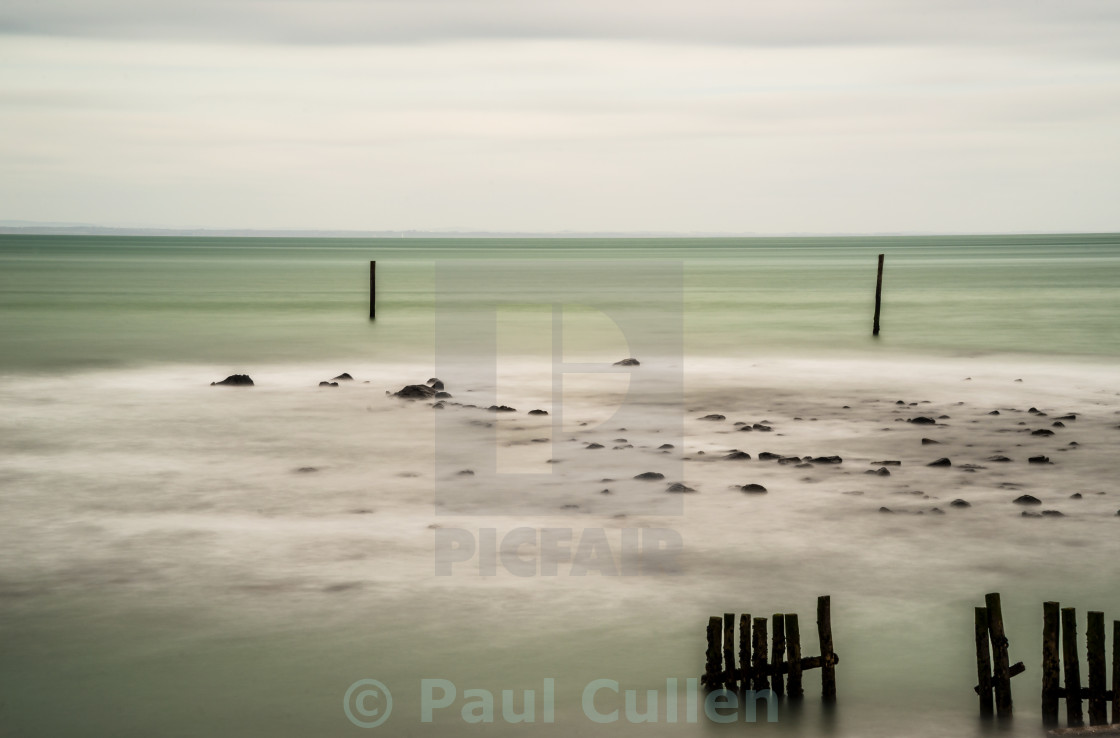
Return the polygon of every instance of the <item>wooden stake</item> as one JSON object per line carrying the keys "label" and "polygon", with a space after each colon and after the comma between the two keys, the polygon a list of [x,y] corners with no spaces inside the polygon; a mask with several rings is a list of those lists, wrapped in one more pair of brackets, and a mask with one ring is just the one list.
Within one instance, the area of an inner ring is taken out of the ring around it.
{"label": "wooden stake", "polygon": [[1080,678],[1076,633],[1076,608],[1061,608],[1062,622],[1063,656],[1065,677],[1065,694],[1067,713],[1067,727],[1079,727],[1083,725]]}
{"label": "wooden stake", "polygon": [[1111,720],[1112,724],[1120,724],[1120,621],[1113,621],[1113,628],[1112,657],[1112,688],[1113,694]]}
{"label": "wooden stake", "polygon": [[376,261],[370,261],[370,298],[369,307],[370,309],[369,316],[371,320],[375,319],[376,307],[376,281],[375,277],[376,271]]}
{"label": "wooden stake", "polygon": [[735,662],[734,639],[734,627],[735,615],[732,613],[725,613],[723,617],[723,650],[724,672],[724,683],[728,688],[735,689],[737,685]]}
{"label": "wooden stake", "polygon": [[784,614],[774,614],[772,618],[772,636],[771,663],[772,689],[776,695],[780,697],[784,694],[783,663],[783,658],[785,654],[785,645],[786,639]]}
{"label": "wooden stake", "polygon": [[993,684],[995,693],[996,711],[998,716],[1005,717],[1012,715],[1013,709],[1010,682],[1010,669],[1008,653],[1008,642],[1004,630],[1000,598],[999,593],[989,593],[985,597],[988,620],[988,629],[992,645],[993,657]]}
{"label": "wooden stake", "polygon": [[993,700],[992,670],[990,655],[988,631],[988,616],[987,609],[983,607],[975,607],[975,639],[977,662],[979,706],[981,715],[990,717],[994,713]]}
{"label": "wooden stake", "polygon": [[878,336],[880,331],[881,294],[882,292],[882,280],[885,254],[878,254],[878,266],[875,296],[875,306],[873,324],[873,336]]}
{"label": "wooden stake", "polygon": [[788,694],[791,699],[800,699],[804,693],[802,684],[801,651],[798,617],[796,614],[787,614],[783,616],[786,635],[786,642],[788,669]]}
{"label": "wooden stake", "polygon": [[743,690],[750,689],[751,663],[751,614],[741,614],[739,622],[739,682]]}
{"label": "wooden stake", "polygon": [[707,643],[705,672],[702,683],[709,689],[714,690],[722,687],[722,671],[720,667],[721,657],[721,621],[719,617],[714,616],[709,618],[707,629]]}
{"label": "wooden stake", "polygon": [[769,689],[769,683],[767,673],[767,618],[755,618],[753,622],[753,644],[754,650],[752,664],[753,679],[751,688],[756,692]]}
{"label": "wooden stake", "polygon": [[1042,682],[1042,714],[1044,725],[1051,726],[1058,724],[1060,677],[1059,635],[1060,631],[1060,604],[1056,602],[1044,602]]}
{"label": "wooden stake", "polygon": [[822,687],[822,699],[827,702],[836,701],[835,658],[831,625],[830,606],[830,596],[819,596],[818,600],[817,615],[817,625],[821,651]]}
{"label": "wooden stake", "polygon": [[1107,725],[1107,704],[1105,696],[1107,689],[1106,677],[1105,632],[1104,612],[1089,611],[1087,617],[1087,629],[1086,634],[1089,699],[1088,710],[1090,725]]}

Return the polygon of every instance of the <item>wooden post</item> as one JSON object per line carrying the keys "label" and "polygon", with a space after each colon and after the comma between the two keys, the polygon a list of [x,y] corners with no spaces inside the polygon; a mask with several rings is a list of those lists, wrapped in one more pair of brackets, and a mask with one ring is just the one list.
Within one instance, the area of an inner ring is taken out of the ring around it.
{"label": "wooden post", "polygon": [[800,699],[804,693],[802,683],[801,650],[798,618],[797,614],[785,614],[784,619],[784,625],[786,633],[786,644],[788,667],[788,694],[791,699]]}
{"label": "wooden post", "polygon": [[873,336],[878,336],[880,331],[881,294],[882,292],[882,280],[885,254],[878,254],[878,266],[875,297],[875,306],[873,324]]}
{"label": "wooden post", "polygon": [[750,689],[751,663],[751,614],[741,614],[739,622],[739,678],[741,688],[745,690]]}
{"label": "wooden post", "polygon": [[717,689],[722,686],[721,653],[720,643],[721,631],[721,618],[713,616],[709,618],[707,629],[707,644],[705,673],[702,681],[708,689]]}
{"label": "wooden post", "polygon": [[1042,682],[1042,714],[1044,725],[1051,726],[1058,724],[1060,677],[1060,658],[1058,649],[1060,628],[1060,604],[1056,602],[1044,602]]}
{"label": "wooden post", "polygon": [[1089,696],[1088,712],[1090,725],[1107,725],[1107,704],[1105,696],[1107,689],[1106,676],[1105,633],[1104,612],[1089,611],[1087,617],[1087,626],[1086,635]]}
{"label": "wooden post", "polygon": [[734,627],[735,615],[732,613],[725,613],[723,617],[723,651],[724,673],[724,682],[725,686],[732,689],[736,689],[736,676],[734,642]]}
{"label": "wooden post", "polygon": [[769,689],[769,683],[767,673],[767,618],[755,618],[753,622],[753,641],[754,649],[752,665],[753,679],[751,688],[757,692]]}
{"label": "wooden post", "polygon": [[1065,677],[1065,692],[1067,719],[1067,727],[1079,727],[1083,725],[1083,717],[1081,699],[1081,691],[1076,632],[1076,610],[1072,608],[1061,608],[1062,621],[1063,656]]}
{"label": "wooden post", "polygon": [[975,641],[977,658],[978,690],[980,711],[982,716],[989,717],[994,713],[993,700],[992,669],[990,656],[988,626],[988,615],[986,607],[975,607]]}
{"label": "wooden post", "polygon": [[985,597],[988,620],[988,627],[993,653],[993,682],[997,716],[1008,717],[1013,713],[1010,677],[1011,679],[1008,651],[1008,642],[1004,630],[1000,598],[999,593],[989,593]]}
{"label": "wooden post", "polygon": [[772,640],[771,657],[772,691],[779,697],[784,694],[783,659],[785,652],[785,643],[786,639],[784,614],[774,614],[772,618]]}
{"label": "wooden post", "polygon": [[1112,688],[1113,694],[1111,720],[1112,724],[1120,724],[1120,621],[1113,621],[1113,628],[1112,657]]}
{"label": "wooden post", "polygon": [[371,320],[375,319],[376,305],[376,281],[375,277],[376,269],[376,261],[370,261],[370,281],[369,316]]}
{"label": "wooden post", "polygon": [[831,625],[830,606],[830,596],[825,596],[818,597],[817,618],[818,633],[821,651],[822,687],[822,699],[827,702],[836,701],[835,658]]}

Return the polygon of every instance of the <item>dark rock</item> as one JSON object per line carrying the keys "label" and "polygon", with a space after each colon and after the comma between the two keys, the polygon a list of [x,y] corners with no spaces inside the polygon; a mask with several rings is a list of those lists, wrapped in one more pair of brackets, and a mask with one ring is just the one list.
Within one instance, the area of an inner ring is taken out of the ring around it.
{"label": "dark rock", "polygon": [[432,377],[427,380],[426,384],[431,385],[433,384],[442,381],[437,378]]}
{"label": "dark rock", "polygon": [[468,469],[464,469],[456,473],[460,476],[472,476],[476,473],[472,470]]}
{"label": "dark rock", "polygon": [[516,409],[508,406],[502,405],[500,406],[496,405],[492,405],[487,408],[488,411],[493,412],[516,412]]}
{"label": "dark rock", "polygon": [[881,461],[875,461],[871,462],[871,465],[876,466],[901,466],[901,461],[897,460],[885,460]]}
{"label": "dark rock", "polygon": [[881,469],[875,470],[869,470],[865,471],[865,474],[868,474],[880,476],[891,476],[890,471],[884,467],[879,468]]}
{"label": "dark rock", "polygon": [[950,459],[943,457],[927,464],[927,466],[932,467],[947,467],[952,466]]}
{"label": "dark rock", "polygon": [[1038,505],[1042,502],[1037,498],[1031,495],[1022,495],[1015,499],[1014,503],[1018,504],[1027,505]]}
{"label": "dark rock", "polygon": [[611,490],[607,488],[600,490],[600,494],[611,494]]}
{"label": "dark rock", "polygon": [[393,395],[399,398],[412,400],[427,399],[433,398],[437,391],[426,385],[407,385]]}
{"label": "dark rock", "polygon": [[951,417],[943,414],[938,416],[938,419],[951,419]]}
{"label": "dark rock", "polygon": [[762,424],[757,423],[752,425],[752,429],[757,431],[764,432],[768,432],[772,431],[772,427]]}
{"label": "dark rock", "polygon": [[1042,516],[1047,517],[1063,517],[1064,515],[1063,513],[1057,510],[1043,510],[1041,513]]}
{"label": "dark rock", "polygon": [[444,383],[438,379],[432,379],[429,380],[428,384],[432,389],[437,391],[441,391],[445,389]]}
{"label": "dark rock", "polygon": [[879,508],[879,512],[882,513],[892,513],[894,512],[890,509],[884,506]]}
{"label": "dark rock", "polygon": [[1031,432],[1031,436],[1054,436],[1054,431],[1047,429],[1038,429]]}
{"label": "dark rock", "polygon": [[933,439],[927,438],[921,438],[921,445],[940,445],[941,442]]}
{"label": "dark rock", "polygon": [[333,380],[337,381],[348,380],[353,380],[353,377],[348,373],[345,372],[333,378]]}
{"label": "dark rock", "polygon": [[1050,464],[1051,462],[1047,456],[1041,455],[1039,456],[1029,457],[1028,462],[1032,464]]}
{"label": "dark rock", "polygon": [[248,375],[240,374],[234,374],[218,382],[211,382],[211,386],[254,386],[254,382]]}
{"label": "dark rock", "polygon": [[639,366],[640,362],[634,358],[628,358],[614,363],[615,366]]}
{"label": "dark rock", "polygon": [[1033,518],[1042,518],[1041,514],[1035,512],[1029,511],[1023,511],[1021,514],[1022,517]]}
{"label": "dark rock", "polygon": [[998,462],[1000,463],[1013,461],[1011,459],[1005,456],[999,455],[995,455],[985,459],[990,462]]}
{"label": "dark rock", "polygon": [[817,457],[811,459],[812,462],[818,464],[840,464],[844,460],[839,456],[828,456],[826,457],[823,456]]}
{"label": "dark rock", "polygon": [[989,415],[997,416],[1001,413],[997,410],[994,410],[990,412],[987,414]]}
{"label": "dark rock", "polygon": [[586,446],[586,449],[601,449],[605,447],[601,444],[597,443],[591,443]]}
{"label": "dark rock", "polygon": [[671,493],[691,493],[696,491],[692,488],[687,486],[682,483],[673,483],[668,486],[667,491]]}
{"label": "dark rock", "polygon": [[299,467],[296,471],[300,473],[309,473],[316,472],[319,470],[315,467],[306,466],[308,467]]}
{"label": "dark rock", "polygon": [[436,399],[452,399],[452,395],[449,393],[444,391],[440,391],[435,394]]}
{"label": "dark rock", "polygon": [[1083,497],[1081,493],[1072,493],[1074,494],[1070,495],[1070,499],[1082,499]]}
{"label": "dark rock", "polygon": [[758,456],[759,460],[771,460],[778,459],[782,458],[781,455],[769,452],[761,452]]}
{"label": "dark rock", "polygon": [[899,405],[906,405],[905,401],[901,400],[899,400],[894,404]]}
{"label": "dark rock", "polygon": [[545,416],[549,414],[547,411],[540,409],[535,409],[528,412],[528,415]]}
{"label": "dark rock", "polygon": [[699,418],[699,420],[712,421],[722,421],[726,419],[725,415],[719,414],[710,414]]}
{"label": "dark rock", "polygon": [[337,387],[340,385],[336,382],[321,381],[319,384],[320,387]]}
{"label": "dark rock", "polygon": [[1062,428],[1066,427],[1065,424],[1060,421],[1056,421],[1054,422],[1053,422],[1051,427]]}
{"label": "dark rock", "polygon": [[944,511],[939,508],[935,507],[930,510],[931,515],[932,514],[941,514],[941,515],[945,514]]}
{"label": "dark rock", "polygon": [[665,478],[664,474],[656,472],[646,472],[635,476],[633,479],[645,481],[657,481],[662,480]]}
{"label": "dark rock", "polygon": [[963,499],[957,499],[953,500],[950,504],[950,506],[956,508],[966,508],[971,507],[971,503]]}
{"label": "dark rock", "polygon": [[919,416],[912,418],[908,419],[907,422],[914,424],[923,425],[932,425],[936,424],[936,420],[932,418],[924,416]]}
{"label": "dark rock", "polygon": [[811,463],[805,462],[796,465],[795,468],[805,469],[808,468],[814,468],[814,465]]}
{"label": "dark rock", "polygon": [[1058,421],[1073,421],[1077,420],[1077,414],[1072,413],[1066,415],[1060,416],[1055,419]]}
{"label": "dark rock", "polygon": [[744,493],[755,494],[763,494],[768,492],[767,488],[758,484],[751,483],[751,484],[742,485],[739,489]]}
{"label": "dark rock", "polygon": [[749,453],[740,451],[733,451],[722,458],[733,460],[750,460],[751,456]]}

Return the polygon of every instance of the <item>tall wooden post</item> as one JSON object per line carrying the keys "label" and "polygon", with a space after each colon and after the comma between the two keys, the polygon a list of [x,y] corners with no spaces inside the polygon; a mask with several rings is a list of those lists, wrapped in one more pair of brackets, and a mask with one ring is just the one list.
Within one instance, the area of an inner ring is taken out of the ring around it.
{"label": "tall wooden post", "polygon": [[778,696],[782,696],[784,692],[784,679],[783,658],[785,654],[785,645],[786,639],[784,614],[774,614],[772,618],[772,641],[771,658],[772,690]]}
{"label": "tall wooden post", "polygon": [[1107,690],[1106,677],[1105,634],[1104,612],[1089,611],[1088,615],[1086,635],[1089,700],[1088,710],[1090,725],[1107,725],[1107,705],[1105,694]]}
{"label": "tall wooden post", "polygon": [[1042,682],[1042,714],[1044,725],[1051,726],[1058,724],[1060,677],[1059,637],[1060,631],[1060,604],[1056,602],[1044,602]]}
{"label": "tall wooden post", "polygon": [[988,615],[986,607],[976,607],[974,628],[977,662],[979,706],[981,715],[989,718],[994,713],[993,700],[992,670],[990,654],[988,630]]}
{"label": "tall wooden post", "polygon": [[784,619],[786,638],[787,659],[789,664],[787,689],[789,697],[793,699],[801,698],[804,693],[802,682],[801,648],[798,619],[797,614],[785,614]]}
{"label": "tall wooden post", "polygon": [[741,614],[739,624],[739,647],[738,651],[739,661],[739,675],[740,685],[743,690],[747,690],[751,688],[751,629],[752,620],[750,614]]}
{"label": "tall wooden post", "polygon": [[734,640],[734,625],[735,617],[734,613],[725,613],[723,617],[723,639],[724,683],[727,688],[735,689],[737,680],[735,663]]}
{"label": "tall wooden post", "polygon": [[1062,622],[1063,656],[1065,677],[1065,694],[1067,713],[1067,727],[1081,727],[1083,723],[1079,662],[1077,650],[1076,627],[1076,610],[1072,608],[1061,608]]}
{"label": "tall wooden post", "polygon": [[706,661],[705,671],[703,682],[706,688],[712,690],[718,689],[722,686],[721,651],[721,618],[712,616],[709,620],[706,634],[707,638]]}
{"label": "tall wooden post", "polygon": [[997,716],[1008,717],[1013,712],[1010,681],[1011,677],[1008,652],[1008,642],[1004,630],[1000,597],[998,593],[989,593],[985,597],[988,620],[988,628],[991,640],[993,653],[993,682]]}
{"label": "tall wooden post", "polygon": [[376,261],[370,261],[370,280],[369,303],[369,316],[371,320],[375,319],[376,307],[376,281],[375,277],[376,273]]}
{"label": "tall wooden post", "polygon": [[878,254],[878,265],[875,298],[875,306],[873,322],[873,336],[878,336],[880,331],[881,294],[882,292],[882,280],[885,254]]}
{"label": "tall wooden post", "polygon": [[753,625],[753,659],[752,668],[753,676],[751,688],[757,692],[769,689],[769,682],[767,674],[767,618],[754,618]]}
{"label": "tall wooden post", "polygon": [[817,619],[818,633],[821,651],[822,689],[822,699],[826,702],[832,702],[836,701],[835,658],[831,625],[830,596],[818,596]]}
{"label": "tall wooden post", "polygon": [[1112,687],[1113,695],[1111,719],[1111,724],[1120,724],[1120,621],[1113,621],[1113,628],[1112,655]]}

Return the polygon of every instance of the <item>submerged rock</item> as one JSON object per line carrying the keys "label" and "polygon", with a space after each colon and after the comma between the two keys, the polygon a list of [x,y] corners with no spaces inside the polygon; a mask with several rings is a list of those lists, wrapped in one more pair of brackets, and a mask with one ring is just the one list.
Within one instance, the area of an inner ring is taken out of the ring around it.
{"label": "submerged rock", "polygon": [[515,408],[503,405],[492,405],[487,408],[488,411],[493,412],[516,412]]}
{"label": "submerged rock", "polygon": [[1042,510],[1041,515],[1047,517],[1063,517],[1064,515],[1063,513],[1057,510]]}
{"label": "submerged rock", "polygon": [[1054,436],[1054,431],[1047,429],[1039,429],[1031,432],[1031,436]]}
{"label": "submerged rock", "polygon": [[990,462],[996,462],[998,463],[1009,462],[1012,460],[1006,456],[999,455],[995,455],[985,459]]}
{"label": "submerged rock", "polygon": [[639,366],[640,362],[635,358],[627,358],[614,363],[615,366]]}
{"label": "submerged rock", "polygon": [[1013,501],[1015,504],[1028,505],[1041,505],[1041,500],[1031,495],[1022,495]]}
{"label": "submerged rock", "polygon": [[722,421],[726,419],[726,416],[719,414],[710,414],[699,418],[699,420],[710,421]]}
{"label": "submerged rock", "polygon": [[671,493],[691,493],[696,491],[694,489],[678,482],[679,483],[673,483],[668,486],[667,491]]}
{"label": "submerged rock", "polygon": [[924,416],[919,416],[912,418],[908,419],[907,422],[914,424],[923,425],[932,425],[936,424],[936,420],[932,418]]}
{"label": "submerged rock", "polygon": [[334,381],[338,381],[353,380],[353,377],[348,373],[345,372],[333,378]]}
{"label": "submerged rock", "polygon": [[927,438],[921,438],[921,445],[940,445],[941,442],[933,439]]}
{"label": "submerged rock", "polygon": [[321,381],[318,386],[323,387],[337,387],[339,386],[338,382]]}
{"label": "submerged rock", "polygon": [[393,394],[393,396],[404,399],[414,400],[434,398],[436,390],[426,385],[408,385]]}
{"label": "submerged rock", "polygon": [[751,460],[751,456],[749,453],[740,451],[733,451],[722,458],[732,460]]}
{"label": "submerged rock", "polygon": [[966,508],[971,507],[971,503],[963,499],[957,499],[953,500],[950,504],[950,506],[956,508]]}
{"label": "submerged rock", "polygon": [[545,416],[549,414],[547,411],[540,409],[535,409],[528,412],[528,416],[529,415]]}
{"label": "submerged rock", "polygon": [[645,472],[635,476],[633,479],[645,481],[657,481],[664,480],[665,478],[664,474],[657,472]]}
{"label": "submerged rock", "polygon": [[601,449],[605,447],[601,444],[597,443],[593,443],[595,442],[589,444],[584,448],[589,449]]}
{"label": "submerged rock", "polygon": [[1049,458],[1043,454],[1039,456],[1029,457],[1028,462],[1032,464],[1050,464],[1051,462]]}
{"label": "submerged rock", "polygon": [[843,462],[843,459],[839,456],[824,456],[812,458],[811,461],[816,464],[839,464]]}
{"label": "submerged rock", "polygon": [[871,462],[871,465],[876,466],[901,466],[901,460],[884,460],[882,461],[875,461]]}
{"label": "submerged rock", "polygon": [[763,494],[768,492],[767,488],[762,485],[752,483],[738,487],[742,492],[750,494]]}
{"label": "submerged rock", "polygon": [[943,457],[927,464],[927,466],[932,467],[948,467],[952,466],[951,459]]}
{"label": "submerged rock", "polygon": [[254,381],[247,375],[239,374],[229,376],[223,380],[216,382],[211,382],[211,386],[254,386]]}

